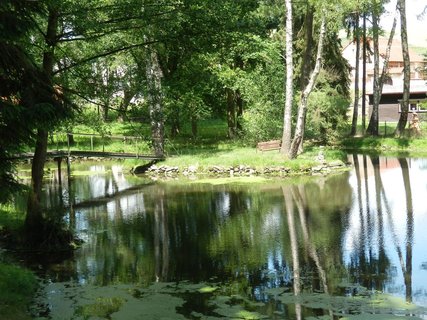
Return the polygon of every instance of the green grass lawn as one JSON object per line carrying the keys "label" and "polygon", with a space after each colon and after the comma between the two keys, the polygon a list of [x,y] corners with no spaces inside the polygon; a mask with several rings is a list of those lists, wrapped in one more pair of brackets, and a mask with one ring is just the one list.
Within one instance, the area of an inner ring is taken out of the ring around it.
{"label": "green grass lawn", "polygon": [[[305,143],[305,152],[295,160],[289,161],[277,151],[257,152],[254,144],[248,143],[243,140],[231,140],[227,138],[227,125],[225,121],[220,119],[199,121],[198,137],[193,137],[190,126],[182,127],[178,136],[174,137],[169,136],[170,128],[165,127],[165,151],[167,158],[163,164],[173,166],[184,167],[192,165],[203,168],[215,165],[229,166],[244,165],[250,166],[258,169],[267,166],[284,166],[297,170],[306,168],[315,165],[314,157],[319,153],[319,148],[309,143]],[[57,132],[51,135],[49,150],[67,150],[70,146],[70,150],[87,150],[144,154],[152,154],[150,136],[150,126],[146,123],[138,123],[112,122],[106,124],[103,132],[109,134],[103,137],[88,126],[80,125],[73,127],[74,143],[68,146],[66,134]],[[345,160],[345,154],[336,149],[357,151],[394,152],[403,152],[422,153],[427,151],[427,121],[421,121],[422,133],[420,137],[412,137],[408,134],[401,138],[392,137],[397,123],[383,122],[379,125],[380,137],[350,137],[344,138],[333,147],[337,149],[325,148],[326,161]],[[84,133],[98,134],[94,137],[76,134]],[[131,161],[127,164],[132,165],[140,164],[140,160]]]}
{"label": "green grass lawn", "polygon": [[[301,155],[295,160],[289,160],[277,150],[263,152],[257,151],[255,147],[245,147],[228,144],[219,144],[213,147],[201,149],[194,149],[190,152],[169,156],[162,164],[170,166],[187,167],[191,165],[199,167],[203,169],[214,165],[231,166],[245,165],[257,169],[270,166],[284,166],[294,170],[302,170],[309,168],[319,163],[315,159],[320,149],[317,147],[310,147]],[[324,152],[327,161],[341,160],[345,160],[345,154],[337,150],[329,149]]]}
{"label": "green grass lawn", "polygon": [[[178,136],[172,138],[168,133],[171,128],[165,128],[165,150],[167,158],[163,164],[173,166],[184,167],[192,165],[203,168],[214,165],[235,166],[240,164],[258,168],[269,166],[284,166],[297,170],[315,165],[314,157],[320,152],[318,147],[306,143],[305,152],[295,160],[289,161],[277,151],[262,152],[256,152],[255,145],[245,143],[241,140],[228,140],[227,135],[227,125],[225,121],[217,119],[200,121],[197,138],[193,137],[189,126],[183,126]],[[335,149],[383,152],[411,152],[420,153],[427,152],[427,121],[421,121],[422,133],[420,137],[412,137],[408,135],[399,139],[392,136],[397,123],[382,122],[379,127],[380,137],[353,137],[343,138],[335,147],[336,149],[326,148],[325,152],[327,161],[339,160],[345,160],[345,154]],[[101,136],[91,137],[74,134],[74,144],[69,147],[73,150],[88,150],[118,152],[126,152],[142,154],[151,154],[150,129],[149,124],[114,122],[108,124],[108,133],[113,136]],[[49,148],[54,150],[59,149],[63,150],[68,148],[67,137],[65,133],[56,133],[51,138]],[[72,129],[74,133],[96,133],[91,128],[80,125]],[[124,139],[117,136],[139,137],[138,139],[130,138]],[[140,161],[131,161],[127,161],[130,165],[140,163]]]}
{"label": "green grass lawn", "polygon": [[[12,261],[10,261],[0,253],[0,319],[19,320],[31,319],[27,312],[28,305],[29,305],[37,287],[37,280],[35,276],[31,271],[19,266]],[[22,227],[24,219],[24,214],[15,210],[12,206],[6,205],[0,205],[0,236],[6,234],[19,232]]]}
{"label": "green grass lawn", "polygon": [[[427,153],[427,121],[423,120],[421,123],[421,134],[418,136],[411,135],[408,129],[407,129],[402,137],[395,137],[394,133],[397,123],[388,123],[384,122],[379,124],[379,137],[367,136],[348,137],[342,139],[338,146],[339,147],[345,149],[365,151],[386,152],[390,152],[399,153],[403,152],[412,153]],[[360,127],[358,132],[361,132]]]}

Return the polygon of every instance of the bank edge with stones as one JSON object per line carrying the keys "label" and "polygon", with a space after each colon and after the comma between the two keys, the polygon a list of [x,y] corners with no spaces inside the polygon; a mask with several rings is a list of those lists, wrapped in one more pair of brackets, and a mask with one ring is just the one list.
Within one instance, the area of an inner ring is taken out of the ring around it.
{"label": "bank edge with stones", "polygon": [[[341,161],[334,161],[330,163],[320,163],[313,167],[296,170],[283,166],[268,166],[260,169],[245,165],[231,166],[226,166],[216,165],[203,168],[193,165],[188,166],[181,168],[177,166],[155,165],[157,164],[152,165],[145,170],[144,173],[153,178],[173,178],[181,176],[188,177],[195,177],[198,175],[204,175],[218,177],[232,177],[239,176],[243,177],[252,176],[257,176],[261,175],[282,177],[305,174],[318,175],[328,174],[335,171],[342,170],[349,166]],[[138,171],[137,166],[132,171]]]}

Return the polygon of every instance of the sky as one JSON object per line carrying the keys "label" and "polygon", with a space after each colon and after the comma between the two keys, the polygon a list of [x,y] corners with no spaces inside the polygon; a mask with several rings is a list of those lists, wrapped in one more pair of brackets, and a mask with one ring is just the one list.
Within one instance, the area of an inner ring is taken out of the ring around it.
{"label": "sky", "polygon": [[[422,47],[427,47],[427,11],[423,18],[420,19],[416,17],[421,14],[427,5],[427,0],[406,0],[406,5],[408,36],[408,41],[410,45]],[[389,4],[387,4],[386,9],[389,12],[381,17],[381,24],[385,31],[389,31],[391,28],[397,0],[390,0]],[[400,19],[398,19],[396,31],[397,34],[400,34]]]}

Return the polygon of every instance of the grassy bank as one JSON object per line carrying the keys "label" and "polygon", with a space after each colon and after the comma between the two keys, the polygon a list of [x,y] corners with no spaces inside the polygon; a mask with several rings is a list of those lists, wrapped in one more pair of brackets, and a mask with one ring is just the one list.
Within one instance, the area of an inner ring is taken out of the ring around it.
{"label": "grassy bank", "polygon": [[[312,167],[318,165],[317,157],[321,148],[315,147],[307,148],[304,153],[294,160],[288,160],[277,150],[262,152],[258,151],[253,147],[243,147],[230,144],[219,145],[215,148],[203,149],[194,149],[182,154],[173,155],[167,158],[162,164],[169,166],[185,167],[192,166],[198,167],[202,170],[212,166],[218,165],[226,167],[231,166],[235,167],[241,165],[249,166],[256,169],[260,169],[272,166],[284,166],[294,171],[301,171]],[[328,149],[323,151],[326,161],[331,161],[340,160],[345,161],[345,154],[338,150]]]}
{"label": "grassy bank", "polygon": [[37,281],[34,275],[31,271],[9,263],[0,263],[0,314],[1,319],[16,320],[20,320],[31,319],[27,311],[29,305],[37,287]]}
{"label": "grassy bank", "polygon": [[402,153],[421,154],[427,154],[427,137],[419,137],[415,138],[407,137],[400,138],[388,137],[355,137],[353,138],[346,138],[341,142],[340,147],[344,150],[366,151]]}
{"label": "grassy bank", "polygon": [[[31,319],[27,312],[28,306],[34,294],[37,287],[37,281],[35,275],[30,271],[17,265],[14,261],[11,261],[0,252],[0,319],[21,320]],[[18,233],[23,224],[24,215],[16,211],[9,206],[5,205],[0,206],[0,238],[14,233]]]}
{"label": "grassy bank", "polygon": [[[320,149],[306,143],[305,152],[293,161],[285,161],[283,156],[276,151],[262,153],[256,152],[255,143],[229,140],[227,136],[227,125],[225,121],[217,119],[199,121],[198,137],[193,137],[189,126],[183,126],[178,136],[172,138],[166,134],[165,149],[167,159],[163,164],[170,166],[197,166],[201,168],[214,165],[233,166],[242,164],[257,168],[268,166],[285,166],[295,170],[300,170],[315,165],[314,159]],[[49,149],[62,149],[87,150],[121,152],[132,152],[140,154],[151,153],[150,144],[150,130],[148,124],[134,122],[128,123],[112,122],[105,125],[102,131],[102,136],[91,127],[80,125],[73,128],[73,132],[78,133],[97,134],[97,136],[73,135],[74,143],[69,146],[66,133],[56,133],[51,136]],[[325,149],[326,161],[345,160],[345,150],[368,152],[389,152],[400,153],[404,152],[417,153],[427,152],[427,127],[422,120],[421,125],[422,135],[418,137],[412,137],[396,138],[392,137],[396,123],[380,123],[379,130],[380,137],[366,137],[344,138],[336,145],[336,149]],[[130,165],[138,165],[140,161],[130,161]],[[123,136],[131,137],[123,140]],[[167,127],[164,132],[170,132]],[[335,151],[340,148],[343,152]]]}

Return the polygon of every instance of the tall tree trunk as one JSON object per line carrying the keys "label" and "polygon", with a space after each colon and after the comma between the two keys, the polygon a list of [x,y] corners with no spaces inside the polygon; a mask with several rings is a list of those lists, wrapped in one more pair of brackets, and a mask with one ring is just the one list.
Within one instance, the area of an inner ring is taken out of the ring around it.
{"label": "tall tree trunk", "polygon": [[358,107],[359,105],[359,68],[360,62],[359,64],[360,52],[360,38],[359,31],[360,33],[359,26],[359,13],[357,13],[356,16],[355,35],[356,47],[355,70],[354,96],[354,98],[352,124],[350,135],[354,136],[357,132],[358,113],[359,111]]}
{"label": "tall tree trunk", "polygon": [[147,92],[147,99],[149,103],[151,127],[152,141],[154,151],[157,156],[164,156],[164,117],[163,112],[162,89],[161,80],[162,76],[162,72],[160,67],[156,50],[151,47],[147,47],[146,64]]}
{"label": "tall tree trunk", "polygon": [[30,235],[32,236],[35,230],[41,231],[43,223],[43,214],[40,199],[41,201],[41,195],[43,180],[44,166],[46,159],[47,150],[48,132],[45,130],[37,130],[36,146],[32,163],[31,179],[31,187],[28,199],[25,226]]}
{"label": "tall tree trunk", "polygon": [[236,121],[236,125],[237,133],[240,134],[242,130],[242,122],[244,103],[240,90],[236,90],[235,95],[236,93],[236,103],[237,109],[236,114],[237,118]]}
{"label": "tall tree trunk", "polygon": [[306,13],[304,25],[305,33],[305,49],[302,61],[301,68],[301,79],[300,88],[302,92],[307,85],[309,81],[310,77],[310,73],[312,69],[312,65],[311,61],[313,48],[314,44],[313,35],[313,29],[314,11],[312,6],[308,5],[307,11]]}
{"label": "tall tree trunk", "polygon": [[[306,87],[310,80],[310,72],[312,69],[311,56],[312,58],[312,49],[314,41],[313,38],[313,29],[314,11],[312,6],[308,5],[307,10],[305,21],[305,50],[302,63],[301,72],[302,70],[301,81],[301,91],[304,91],[305,87]],[[298,153],[303,153],[303,140],[302,138],[298,147]],[[305,120],[304,118],[303,126],[305,127]],[[304,127],[302,131],[305,131]]]}
{"label": "tall tree trunk", "polygon": [[[46,160],[48,140],[48,131],[43,128],[37,129],[36,144],[32,165],[32,179],[30,192],[27,205],[27,213],[25,223],[25,227],[29,232],[30,237],[37,232],[42,232],[40,226],[43,221],[43,215],[40,201],[43,181],[43,177],[44,165]],[[57,41],[56,37],[59,17],[57,9],[49,8],[49,12],[47,30],[45,37],[46,47],[43,57],[43,72],[45,75],[48,82],[52,85],[52,77],[54,62],[54,51]]]}
{"label": "tall tree trunk", "polygon": [[236,135],[236,120],[235,99],[234,92],[232,89],[228,88],[226,89],[227,99],[227,114],[228,132],[228,136],[230,139],[234,139]]}
{"label": "tall tree trunk", "polygon": [[374,68],[373,91],[373,102],[372,111],[369,124],[367,129],[367,133],[374,136],[378,136],[379,112],[380,93],[379,78],[379,20],[378,11],[375,7],[372,12],[373,34],[374,58]]}
{"label": "tall tree trunk", "polygon": [[285,54],[286,72],[285,95],[285,104],[284,111],[283,130],[282,137],[281,154],[287,155],[289,151],[291,143],[292,133],[292,116],[293,94],[293,49],[292,45],[293,41],[293,33],[292,0],[285,0],[286,12],[286,45]]}
{"label": "tall tree trunk", "polygon": [[366,21],[366,12],[364,12],[363,17],[363,47],[362,68],[362,135],[366,134],[365,133],[366,127],[366,72],[367,48]]}
{"label": "tall tree trunk", "polygon": [[316,59],[316,63],[314,68],[311,74],[310,79],[301,96],[301,101],[298,110],[297,124],[296,125],[295,132],[289,151],[288,155],[290,159],[294,159],[297,155],[303,141],[305,127],[305,123],[308,101],[309,96],[313,89],[317,79],[319,73],[321,68],[322,56],[324,43],[324,39],[326,34],[326,19],[325,14],[323,14],[321,23],[318,46],[317,50]]}
{"label": "tall tree trunk", "polygon": [[198,125],[197,118],[196,116],[192,116],[191,119],[191,126],[192,134],[193,138],[196,138],[198,133]]}
{"label": "tall tree trunk", "polygon": [[395,136],[401,136],[403,133],[408,119],[408,115],[410,92],[410,61],[408,44],[407,33],[406,7],[406,0],[398,0],[398,7],[400,15],[401,21],[401,39],[403,60],[404,64],[403,97],[401,105],[401,112],[400,116],[395,132]]}
{"label": "tall tree trunk", "polygon": [[[235,97],[236,111],[236,122],[235,126],[237,135],[238,134],[240,134],[242,130],[242,120],[244,103],[241,92],[238,88],[234,92]],[[235,67],[243,71],[244,69],[244,62],[241,56],[239,54],[235,59]]]}
{"label": "tall tree trunk", "polygon": [[127,110],[129,106],[131,101],[135,94],[135,92],[133,89],[129,88],[125,88],[124,91],[124,95],[122,100],[119,106],[119,121],[125,121]]}
{"label": "tall tree trunk", "polygon": [[107,96],[108,102],[107,100],[104,104],[103,102],[102,111],[102,118],[104,122],[107,122],[108,121],[109,109],[110,105],[109,107],[109,99]]}
{"label": "tall tree trunk", "polygon": [[170,122],[171,127],[170,131],[172,137],[176,137],[179,133],[181,128],[180,125],[180,113],[178,108],[176,108],[172,111],[171,124]]}
{"label": "tall tree trunk", "polygon": [[[375,86],[374,89],[374,110],[376,110],[376,117],[375,121],[372,125],[377,127],[372,132],[371,121],[368,130],[368,131],[374,135],[378,135],[379,116],[379,104],[381,99],[383,87],[384,85],[385,79],[388,73],[388,67],[391,49],[397,23],[397,9],[394,16],[393,22],[389,37],[383,64],[382,72],[379,76],[378,82],[378,86],[375,91]],[[374,111],[371,115],[374,116]],[[379,58],[379,52],[378,54],[378,60]],[[371,116],[371,120],[373,119]],[[377,134],[372,133],[375,132]],[[378,66],[379,68],[379,61]],[[375,40],[374,38],[374,44]],[[375,43],[374,47],[375,48]],[[375,107],[376,104],[376,109]]]}

